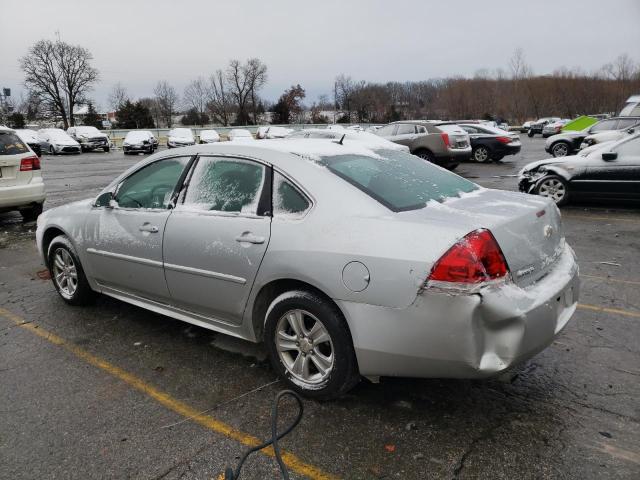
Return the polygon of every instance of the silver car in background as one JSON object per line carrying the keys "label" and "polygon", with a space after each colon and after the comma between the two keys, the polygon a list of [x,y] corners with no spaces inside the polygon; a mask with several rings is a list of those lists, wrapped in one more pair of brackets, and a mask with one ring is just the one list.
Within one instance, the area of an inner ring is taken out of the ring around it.
{"label": "silver car in background", "polygon": [[36,242],[61,297],[69,304],[81,304],[98,292],[189,323],[266,345],[273,367],[289,386],[313,398],[330,398],[346,392],[363,377],[391,376],[481,378],[501,373],[540,352],[562,331],[576,309],[579,287],[577,262],[563,235],[558,209],[549,199],[484,188],[406,152],[375,147],[346,139],[287,139],[245,143],[227,142],[189,147],[155,154],[126,171],[94,198],[51,209],[39,217]]}

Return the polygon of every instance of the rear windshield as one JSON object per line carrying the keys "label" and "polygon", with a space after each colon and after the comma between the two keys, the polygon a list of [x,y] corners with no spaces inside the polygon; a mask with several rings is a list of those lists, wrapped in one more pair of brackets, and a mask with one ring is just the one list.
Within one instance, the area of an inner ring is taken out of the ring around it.
{"label": "rear windshield", "polygon": [[424,208],[430,200],[441,202],[448,198],[476,190],[478,186],[471,182],[408,153],[390,150],[377,150],[378,157],[359,155],[322,156],[321,161],[330,171],[353,185],[391,210],[396,212]]}
{"label": "rear windshield", "polygon": [[29,149],[20,139],[17,135],[12,132],[0,131],[0,155],[13,155],[25,153],[29,151]]}

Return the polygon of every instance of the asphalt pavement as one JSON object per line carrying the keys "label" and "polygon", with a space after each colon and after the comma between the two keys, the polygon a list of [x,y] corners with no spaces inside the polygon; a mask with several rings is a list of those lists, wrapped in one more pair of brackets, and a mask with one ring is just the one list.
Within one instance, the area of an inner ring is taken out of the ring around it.
{"label": "asphalt pavement", "polygon": [[[239,341],[105,297],[86,307],[69,307],[56,294],[35,248],[35,223],[22,223],[18,213],[0,214],[0,479],[64,478],[215,479],[249,447],[269,436],[271,402],[281,387],[260,346]],[[342,399],[323,403],[306,400],[304,417],[298,428],[281,442],[293,478],[406,479],[640,478],[640,206],[581,204],[562,208],[566,238],[578,255],[582,281],[580,305],[568,327],[551,346],[518,369],[513,377],[479,381],[382,378],[380,384],[362,383]],[[42,157],[47,193],[46,208],[93,196],[123,170],[141,158],[116,152]],[[456,172],[486,187],[516,190],[516,173],[525,163],[546,157],[542,139],[523,136],[523,152],[498,164],[462,163]],[[275,463],[268,452],[251,457],[243,471],[243,479],[279,478]],[[296,408],[288,402],[282,415],[290,420]]]}

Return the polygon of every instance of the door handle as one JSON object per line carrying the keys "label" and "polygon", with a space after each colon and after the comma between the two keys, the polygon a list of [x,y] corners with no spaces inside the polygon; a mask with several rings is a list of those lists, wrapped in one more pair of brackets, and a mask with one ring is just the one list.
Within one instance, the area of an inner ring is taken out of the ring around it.
{"label": "door handle", "polygon": [[159,230],[157,226],[150,225],[149,223],[145,223],[139,227],[139,231],[144,232],[154,233],[158,233]]}
{"label": "door handle", "polygon": [[246,232],[241,235],[237,237],[236,236],[236,241],[242,243],[244,243],[261,244],[265,242],[265,237],[253,235],[253,234],[249,232]]}

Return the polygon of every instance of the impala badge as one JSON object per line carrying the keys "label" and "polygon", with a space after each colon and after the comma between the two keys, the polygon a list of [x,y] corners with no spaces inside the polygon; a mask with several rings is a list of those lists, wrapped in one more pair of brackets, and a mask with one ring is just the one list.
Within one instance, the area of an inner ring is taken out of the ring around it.
{"label": "impala badge", "polygon": [[548,238],[552,236],[554,231],[553,227],[550,225],[546,225],[543,230],[544,236]]}

